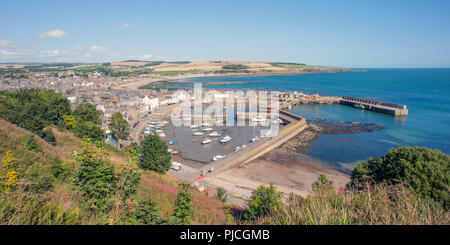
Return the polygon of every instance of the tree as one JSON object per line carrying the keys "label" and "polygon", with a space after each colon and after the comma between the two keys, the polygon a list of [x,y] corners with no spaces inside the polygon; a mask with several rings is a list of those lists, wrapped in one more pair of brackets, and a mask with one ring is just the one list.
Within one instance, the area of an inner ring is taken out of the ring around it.
{"label": "tree", "polygon": [[94,141],[101,141],[104,137],[104,133],[100,126],[92,122],[86,121],[80,121],[76,120],[74,124],[74,128],[73,131],[76,136],[80,138],[85,137],[92,139]]}
{"label": "tree", "polygon": [[70,103],[65,97],[50,90],[34,89],[28,90],[20,90],[16,92],[1,92],[0,99],[0,117],[8,121],[26,129],[38,135],[53,144],[54,137],[51,137],[51,133],[44,133],[43,131],[46,126],[55,125],[62,120],[63,116],[71,113]]}
{"label": "tree", "polygon": [[174,210],[172,216],[174,224],[181,225],[189,225],[191,220],[191,217],[193,213],[192,207],[192,203],[193,199],[189,184],[185,183],[182,183],[178,185],[178,187],[179,191],[176,198],[174,205]]}
{"label": "tree", "polygon": [[75,177],[75,185],[80,187],[82,197],[87,208],[92,211],[96,210],[107,211],[112,206],[111,198],[115,193],[117,189],[116,187],[117,179],[115,175],[114,166],[111,164],[104,161],[105,155],[103,148],[96,145],[88,138],[83,138],[82,143],[82,152],[77,153],[74,160],[78,163],[79,167]]}
{"label": "tree", "polygon": [[413,192],[424,197],[430,197],[439,202],[448,210],[450,206],[450,191],[449,187],[450,177],[450,156],[438,150],[433,150],[428,148],[415,146],[416,147],[400,147],[396,149],[392,149],[382,157],[378,159],[368,159],[367,161],[358,163],[356,167],[351,174],[351,180],[349,187],[361,189],[370,184],[376,184],[380,183],[392,185],[401,182],[405,182]]}
{"label": "tree", "polygon": [[144,139],[140,148],[139,166],[143,169],[152,170],[161,173],[168,171],[171,165],[171,156],[168,152],[168,148],[165,142],[160,139],[157,135],[153,134],[151,135],[147,135]]}
{"label": "tree", "polygon": [[101,125],[101,118],[100,120],[101,113],[102,112],[98,111],[94,105],[89,103],[84,103],[80,105],[74,110],[74,115],[77,121],[87,122],[91,122],[97,125]]}
{"label": "tree", "polygon": [[124,118],[120,112],[116,112],[111,116],[108,123],[109,129],[110,129],[112,134],[117,138],[124,140],[128,138],[130,134],[130,127],[128,123]]}
{"label": "tree", "polygon": [[269,187],[259,186],[257,190],[253,192],[249,202],[249,211],[252,218],[256,218],[262,215],[267,215],[273,212],[276,212],[280,210],[282,206],[282,198],[280,193],[276,191],[276,189],[271,183]]}

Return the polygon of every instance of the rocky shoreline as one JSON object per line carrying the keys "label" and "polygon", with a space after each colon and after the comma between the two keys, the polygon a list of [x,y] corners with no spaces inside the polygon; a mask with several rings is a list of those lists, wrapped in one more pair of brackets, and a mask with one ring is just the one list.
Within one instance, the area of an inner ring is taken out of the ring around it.
{"label": "rocky shoreline", "polygon": [[306,129],[302,132],[290,140],[279,147],[280,150],[287,152],[293,152],[305,154],[307,146],[316,139],[322,134],[336,135],[341,134],[354,134],[362,132],[372,132],[384,129],[384,125],[378,124],[362,123],[358,122],[342,121],[337,122],[335,121],[329,121],[325,119],[316,119],[315,121],[309,122]]}

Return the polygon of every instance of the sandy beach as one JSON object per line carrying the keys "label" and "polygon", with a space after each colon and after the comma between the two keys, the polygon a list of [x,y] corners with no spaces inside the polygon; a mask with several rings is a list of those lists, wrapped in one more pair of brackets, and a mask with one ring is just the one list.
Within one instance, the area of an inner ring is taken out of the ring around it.
{"label": "sandy beach", "polygon": [[277,149],[251,162],[217,175],[208,179],[209,183],[221,184],[224,188],[235,195],[246,198],[250,197],[252,191],[256,189],[258,186],[272,184],[276,186],[277,190],[287,194],[292,193],[306,197],[312,191],[311,186],[317,179],[320,174],[325,174],[328,178],[332,180],[337,190],[345,187],[349,180],[349,176],[340,172],[324,166],[314,161],[305,159],[307,156],[296,153],[288,153]]}

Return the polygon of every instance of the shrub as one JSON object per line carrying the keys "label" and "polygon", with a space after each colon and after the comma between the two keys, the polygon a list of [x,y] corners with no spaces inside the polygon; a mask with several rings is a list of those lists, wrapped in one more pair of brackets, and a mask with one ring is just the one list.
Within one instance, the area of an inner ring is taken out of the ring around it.
{"label": "shrub", "polygon": [[253,192],[251,197],[249,201],[249,212],[252,218],[256,218],[260,216],[269,214],[272,212],[276,212],[280,210],[282,206],[282,198],[280,193],[276,191],[276,188],[272,184],[268,187],[260,186],[257,190]]}
{"label": "shrub", "polygon": [[54,158],[50,163],[51,172],[54,177],[60,180],[64,180],[69,176],[70,176],[72,170],[72,166],[68,163],[64,163],[58,158]]}
{"label": "shrub", "polygon": [[190,185],[186,183],[182,183],[178,185],[178,187],[179,191],[176,198],[174,205],[174,210],[172,215],[173,221],[174,224],[181,225],[189,225],[191,220],[191,217],[193,214],[192,204],[193,200],[192,194],[190,189]]}
{"label": "shrub", "polygon": [[141,180],[141,175],[137,170],[135,167],[131,166],[131,164],[122,164],[119,166],[118,177],[119,175],[117,186],[118,186],[118,190],[120,190],[121,199],[124,203],[129,197],[134,197],[138,188],[138,186]]}
{"label": "shrub", "polygon": [[138,206],[134,212],[133,212],[129,221],[131,224],[142,225],[160,225],[167,224],[168,220],[160,216],[158,206],[157,208],[157,203],[151,199],[147,199],[147,200],[140,201]]}
{"label": "shrub", "polygon": [[30,134],[32,135],[27,135],[24,141],[24,145],[25,149],[26,149],[33,152],[37,152],[41,151],[40,146],[39,146],[37,141],[34,135]]}
{"label": "shrub", "polygon": [[50,130],[52,129],[47,129],[43,131],[41,137],[43,139],[47,142],[52,145],[56,145],[56,140],[54,135],[52,131]]}
{"label": "shrub", "polygon": [[5,193],[9,193],[12,188],[16,185],[18,177],[17,176],[17,172],[15,169],[15,163],[16,161],[13,155],[12,151],[7,151],[5,156],[3,160],[0,163],[0,194]]}
{"label": "shrub", "polygon": [[400,182],[406,182],[413,192],[424,197],[430,197],[439,202],[448,210],[450,206],[450,190],[449,186],[450,178],[450,156],[439,151],[423,147],[400,147],[396,149],[392,149],[384,156],[378,159],[370,159],[365,162],[358,163],[351,175],[350,187],[355,187],[360,189],[365,187],[368,182],[379,184],[394,184]]}
{"label": "shrub", "polygon": [[82,152],[77,154],[75,158],[79,165],[77,173],[75,177],[75,185],[80,187],[81,193],[85,203],[86,207],[93,211],[94,210],[100,210],[105,211],[110,209],[112,204],[111,202],[111,198],[114,194],[116,190],[116,178],[113,165],[104,161],[104,153],[102,148],[95,145],[91,140],[84,138],[82,141]]}
{"label": "shrub", "polygon": [[221,187],[218,187],[216,190],[215,197],[222,202],[227,202],[227,194],[225,189]]}

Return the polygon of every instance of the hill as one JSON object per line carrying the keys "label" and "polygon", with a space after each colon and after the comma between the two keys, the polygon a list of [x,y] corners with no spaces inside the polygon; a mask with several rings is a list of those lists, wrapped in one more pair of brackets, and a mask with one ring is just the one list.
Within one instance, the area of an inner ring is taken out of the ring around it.
{"label": "hill", "polygon": [[[15,171],[17,175],[17,183],[8,194],[8,197],[0,201],[0,224],[123,224],[127,222],[123,219],[125,211],[121,209],[114,209],[108,213],[98,213],[92,216],[82,208],[80,193],[74,185],[73,178],[74,172],[78,167],[72,154],[81,152],[81,140],[68,131],[60,131],[55,128],[51,128],[55,136],[56,144],[52,145],[26,130],[4,120],[0,118],[0,160],[5,161],[8,157],[14,159]],[[166,174],[161,175],[154,172],[139,170],[141,174],[141,180],[137,189],[136,202],[150,198],[156,202],[162,217],[169,218],[173,210],[173,204],[178,192],[177,185],[182,182]],[[223,203],[192,188],[193,198],[193,209],[192,224],[223,224],[225,220],[225,211]],[[124,152],[107,146],[105,149],[108,156],[106,160],[110,162],[118,169],[120,165],[127,162]]]}

